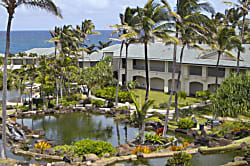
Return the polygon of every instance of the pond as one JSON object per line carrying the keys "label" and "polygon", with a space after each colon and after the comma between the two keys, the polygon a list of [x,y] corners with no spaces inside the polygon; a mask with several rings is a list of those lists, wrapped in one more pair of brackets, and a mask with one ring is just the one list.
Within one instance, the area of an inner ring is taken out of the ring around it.
{"label": "pond", "polygon": [[[125,126],[125,124],[116,123],[112,117],[107,117],[103,115],[99,115],[90,113],[71,113],[69,114],[51,115],[31,117],[31,118],[17,119],[17,122],[23,125],[25,125],[33,129],[43,129],[46,134],[46,138],[53,140],[57,142],[57,144],[70,144],[78,140],[85,139],[89,138],[93,140],[101,140],[109,142],[114,146],[125,143],[129,140],[134,139],[138,132],[138,129],[130,126]],[[197,166],[214,166],[227,163],[227,162],[232,161],[235,156],[240,155],[236,152],[229,152],[231,153],[218,154],[214,154],[204,155],[198,154],[194,155],[192,161],[192,165]],[[168,158],[159,158],[155,159],[152,159],[133,162],[123,162],[124,164],[129,166],[143,164],[155,166],[165,166]],[[169,133],[169,135],[174,135],[174,133]]]}

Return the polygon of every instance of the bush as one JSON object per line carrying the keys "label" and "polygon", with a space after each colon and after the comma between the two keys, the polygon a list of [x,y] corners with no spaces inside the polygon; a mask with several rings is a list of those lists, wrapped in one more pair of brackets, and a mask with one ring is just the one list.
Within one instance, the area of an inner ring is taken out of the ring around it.
{"label": "bush", "polygon": [[238,77],[235,73],[230,75],[230,77],[225,80],[217,90],[215,96],[212,100],[213,104],[216,108],[216,112],[218,116],[226,117],[227,116],[232,117],[236,117],[239,115],[244,115],[249,113],[250,111],[250,101],[249,103],[250,95],[250,77],[247,73],[243,74],[240,74]]}
{"label": "bush", "polygon": [[[95,94],[94,94],[95,96],[103,98],[111,101],[115,101],[116,91],[116,87],[104,87],[106,88],[96,90]],[[131,102],[131,100],[130,93],[124,90],[124,91],[120,89],[118,95],[119,102]]]}
{"label": "bush", "polygon": [[196,93],[196,97],[198,97],[202,99],[204,101],[208,100],[210,98],[211,94],[211,92],[207,90],[203,91],[197,91]]}
{"label": "bush", "polygon": [[191,129],[194,125],[195,122],[189,119],[180,119],[178,123],[178,128],[185,129]]}
{"label": "bush", "polygon": [[102,141],[93,141],[89,139],[84,140],[76,141],[74,145],[75,147],[75,153],[80,157],[81,157],[86,154],[95,154],[100,157],[104,155],[105,153],[109,153],[111,154],[116,153],[116,149],[110,143]]}
{"label": "bush", "polygon": [[178,98],[180,98],[185,100],[187,96],[187,93],[184,91],[179,91],[178,94]]}
{"label": "bush", "polygon": [[178,152],[180,153],[175,153],[173,157],[169,158],[166,166],[189,166],[191,165],[190,162],[191,158],[192,160],[192,155],[188,154],[184,152]]}
{"label": "bush", "polygon": [[151,143],[155,144],[159,144],[163,145],[166,141],[164,138],[163,139],[161,134],[157,135],[158,134],[148,134],[148,132],[145,136],[146,139],[145,140]]}
{"label": "bush", "polygon": [[102,100],[94,99],[92,101],[91,99],[91,104],[94,104],[92,105],[96,107],[100,107],[104,106],[104,102]]}
{"label": "bush", "polygon": [[83,99],[83,95],[81,94],[71,94],[73,95],[66,96],[66,101],[78,101]]}
{"label": "bush", "polygon": [[114,103],[112,101],[108,101],[107,107],[110,108],[114,107]]}
{"label": "bush", "polygon": [[166,102],[162,103],[160,103],[159,106],[159,108],[164,109],[162,108],[167,108],[168,107],[168,103]]}

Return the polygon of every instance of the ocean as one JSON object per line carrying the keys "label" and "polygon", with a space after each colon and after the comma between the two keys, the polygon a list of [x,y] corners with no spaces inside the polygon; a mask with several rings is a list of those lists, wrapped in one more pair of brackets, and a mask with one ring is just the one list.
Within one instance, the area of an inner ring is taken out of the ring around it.
{"label": "ocean", "polygon": [[[12,31],[11,34],[11,40],[10,53],[14,54],[32,49],[33,48],[45,48],[54,47],[54,45],[55,44],[46,42],[46,41],[51,39],[51,37],[49,31]],[[97,30],[102,34],[96,35],[91,35],[87,38],[89,39],[88,43],[91,44],[98,44],[98,41],[107,42],[111,36],[111,30]],[[0,53],[4,53],[5,51],[6,32],[2,31],[0,31]],[[112,45],[117,43],[117,41],[112,41]]]}

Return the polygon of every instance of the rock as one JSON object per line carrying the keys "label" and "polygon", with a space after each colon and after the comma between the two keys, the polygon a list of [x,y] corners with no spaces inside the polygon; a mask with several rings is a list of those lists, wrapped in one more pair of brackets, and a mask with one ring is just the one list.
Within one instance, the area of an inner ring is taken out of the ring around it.
{"label": "rock", "polygon": [[190,149],[197,148],[197,146],[193,143],[190,144],[185,148]]}
{"label": "rock", "polygon": [[217,142],[212,140],[210,142],[209,140],[208,147],[217,147],[221,145]]}
{"label": "rock", "polygon": [[37,135],[32,135],[31,137],[34,139],[37,139],[41,136]]}
{"label": "rock", "polygon": [[136,155],[132,155],[131,158],[132,162],[133,161],[137,160],[137,156]]}
{"label": "rock", "polygon": [[102,156],[105,158],[109,158],[110,156],[110,154],[108,153],[106,153]]}
{"label": "rock", "polygon": [[143,152],[142,154],[141,152],[137,154],[137,158],[143,158]]}
{"label": "rock", "polygon": [[117,147],[116,148],[118,155],[119,156],[124,156],[132,154],[132,152],[130,146],[128,144],[124,144],[122,145],[121,145]]}
{"label": "rock", "polygon": [[91,161],[87,161],[86,165],[89,166],[93,165],[92,164]]}
{"label": "rock", "polygon": [[116,164],[113,166],[126,166],[123,164]]}
{"label": "rock", "polygon": [[227,139],[232,139],[233,138],[233,134],[229,133],[225,133],[227,134],[224,134],[224,138]]}
{"label": "rock", "polygon": [[47,143],[51,145],[53,147],[57,145],[56,141],[47,141]]}
{"label": "rock", "polygon": [[50,155],[55,155],[56,154],[54,149],[50,148],[48,149],[46,149],[45,152],[46,153]]}
{"label": "rock", "polygon": [[34,129],[34,134],[41,136],[44,136],[45,135],[45,131],[44,131],[41,129],[36,129],[35,131]]}
{"label": "rock", "polygon": [[27,161],[19,161],[18,160],[17,165],[25,166],[29,166],[29,162]]}
{"label": "rock", "polygon": [[53,166],[69,166],[71,164],[66,163],[62,161],[63,162],[54,162],[50,164]]}
{"label": "rock", "polygon": [[82,162],[82,159],[78,157],[77,158],[73,158],[73,162]]}
{"label": "rock", "polygon": [[248,147],[247,143],[244,142],[240,144],[240,148],[242,149],[246,149]]}
{"label": "rock", "polygon": [[68,163],[72,163],[72,159],[68,156],[64,156],[63,159],[64,162]]}
{"label": "rock", "polygon": [[219,141],[219,145],[221,146],[225,146],[231,144],[232,142],[232,141],[227,139],[221,138]]}
{"label": "rock", "polygon": [[240,161],[244,160],[244,157],[236,156],[235,158],[234,156],[234,161]]}
{"label": "rock", "polygon": [[89,161],[94,162],[100,159],[99,158],[97,155],[93,154],[85,154],[83,157],[83,161]]}

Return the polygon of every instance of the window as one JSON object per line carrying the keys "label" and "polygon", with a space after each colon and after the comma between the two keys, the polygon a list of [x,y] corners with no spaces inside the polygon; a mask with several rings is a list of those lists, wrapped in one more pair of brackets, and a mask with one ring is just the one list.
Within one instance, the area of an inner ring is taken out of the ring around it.
{"label": "window", "polygon": [[95,66],[97,62],[90,62],[90,67],[94,67]]}
{"label": "window", "polygon": [[[229,71],[232,73],[236,73],[237,72],[237,68],[234,68]],[[240,73],[246,73],[247,70],[245,69],[240,69]]]}
{"label": "window", "polygon": [[200,66],[190,66],[189,69],[189,75],[196,75],[201,76],[202,74],[202,67]]}
{"label": "window", "polygon": [[154,71],[165,72],[165,62],[161,61],[150,61],[150,71]]}
{"label": "window", "polygon": [[26,59],[26,64],[36,64],[36,59]]}
{"label": "window", "polygon": [[[168,62],[168,72],[172,73],[173,69],[173,63],[172,62]],[[175,73],[178,73],[180,69],[179,67],[181,66],[177,63],[176,64],[176,69]]]}
{"label": "window", "polygon": [[143,60],[133,60],[133,69],[140,70],[145,70],[145,61]]}
{"label": "window", "polygon": [[23,65],[23,60],[21,59],[14,59],[13,62],[14,65]]}
{"label": "window", "polygon": [[126,68],[126,59],[124,58],[122,58],[122,68]]}
{"label": "window", "polygon": [[213,77],[217,77],[215,76],[221,77],[225,77],[225,68],[218,68],[218,73],[215,67],[208,67],[208,76]]}

